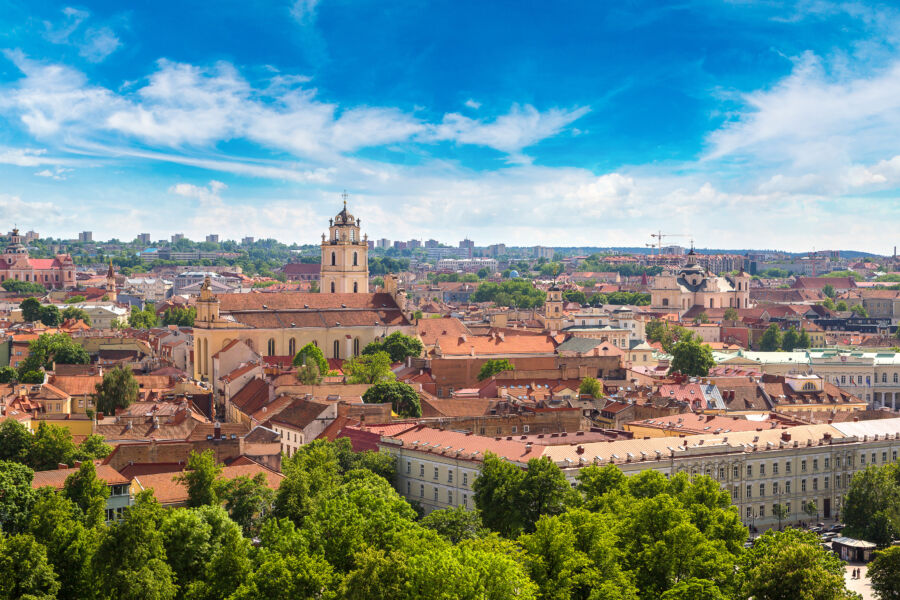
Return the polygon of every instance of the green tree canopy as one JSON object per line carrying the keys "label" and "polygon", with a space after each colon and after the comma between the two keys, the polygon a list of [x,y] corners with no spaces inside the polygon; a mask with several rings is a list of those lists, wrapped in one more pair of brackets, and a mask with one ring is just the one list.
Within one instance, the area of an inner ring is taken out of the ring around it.
{"label": "green tree canopy", "polygon": [[406,362],[407,357],[420,357],[424,349],[422,342],[416,337],[405,335],[399,331],[395,331],[380,341],[374,341],[368,344],[363,350],[362,354],[374,354],[378,352],[386,352],[390,357],[392,363]]}
{"label": "green tree canopy", "polygon": [[363,394],[362,398],[365,403],[391,403],[393,412],[405,418],[411,418],[420,417],[422,413],[419,397],[415,390],[408,384],[397,381],[376,383]]}
{"label": "green tree canopy", "polygon": [[707,377],[710,370],[715,364],[710,347],[691,336],[674,344],[672,351],[673,356],[670,367],[670,372],[676,372],[689,377]]}
{"label": "green tree canopy", "polygon": [[759,348],[763,351],[775,351],[781,348],[782,342],[782,335],[776,324],[773,323],[766,329],[759,342]]}
{"label": "green tree canopy", "polygon": [[212,450],[206,450],[201,453],[191,451],[185,470],[181,475],[175,476],[175,480],[184,484],[188,491],[188,507],[196,507],[210,505],[218,505],[220,501],[219,494],[219,477],[222,471],[222,466],[216,463],[215,456]]}
{"label": "green tree canopy", "polygon": [[502,372],[515,370],[515,366],[506,359],[489,359],[482,364],[477,379],[481,381],[488,379]]}
{"label": "green tree canopy", "polygon": [[368,354],[352,357],[343,363],[342,368],[349,384],[372,384],[393,381],[395,376],[391,369],[391,359],[386,352],[380,351],[373,354]]}
{"label": "green tree canopy", "polygon": [[893,539],[900,535],[900,469],[895,462],[881,466],[871,465],[864,470],[854,473],[843,504],[842,517],[847,527],[846,534],[873,542],[883,547],[890,544]]}
{"label": "green tree canopy", "polygon": [[4,538],[0,533],[0,598],[36,600],[55,600],[60,586],[57,576],[47,558],[46,548],[35,540],[32,535],[22,534]]}
{"label": "green tree canopy", "polygon": [[102,381],[96,385],[96,394],[95,392],[97,411],[110,415],[115,414],[116,408],[126,408],[138,399],[139,385],[130,368],[119,366],[104,373]]}
{"label": "green tree canopy", "polygon": [[85,310],[74,306],[70,306],[61,311],[61,318],[63,321],[72,320],[82,320],[86,325],[90,326],[92,322],[90,317]]}
{"label": "green tree canopy", "polygon": [[19,306],[22,312],[22,317],[25,322],[32,322],[39,321],[41,317],[42,306],[39,300],[33,297],[29,297],[21,302]]}
{"label": "green tree canopy", "polygon": [[106,501],[109,496],[109,489],[104,481],[98,478],[93,461],[88,460],[81,463],[77,472],[67,477],[63,489],[63,495],[77,506],[83,515],[84,522],[87,527],[96,527],[104,522]]}
{"label": "green tree canopy", "polygon": [[16,533],[21,532],[25,529],[36,495],[32,488],[33,470],[20,463],[0,460],[0,512],[0,531],[8,533]]}
{"label": "green tree canopy", "polygon": [[1,287],[10,292],[20,294],[34,294],[43,296],[47,291],[44,287],[39,284],[11,279],[7,279],[0,283],[0,287]]}
{"label": "green tree canopy", "polygon": [[592,377],[585,377],[580,383],[578,391],[579,395],[587,395],[597,399],[603,397],[603,391],[602,384],[596,379]]}
{"label": "green tree canopy", "polygon": [[316,364],[320,375],[325,375],[328,371],[328,364],[322,351],[318,346],[310,342],[303,346],[293,358],[293,365],[299,368],[305,364]]}
{"label": "green tree canopy", "polygon": [[782,349],[789,352],[793,350],[798,347],[800,339],[798,333],[794,327],[790,327],[784,335],[782,339]]}
{"label": "green tree canopy", "polygon": [[893,546],[876,552],[874,560],[869,565],[867,574],[873,590],[881,600],[900,600],[900,546]]}
{"label": "green tree canopy", "polygon": [[147,302],[142,310],[136,306],[132,306],[128,319],[128,325],[133,328],[140,329],[148,329],[158,326],[158,319],[154,304]]}
{"label": "green tree canopy", "polygon": [[61,322],[61,314],[58,308],[54,305],[42,306],[40,313],[40,320],[42,324],[51,327],[57,327]]}
{"label": "green tree canopy", "polygon": [[767,531],[755,541],[753,546],[740,561],[739,577],[741,597],[759,600],[787,600],[801,598],[829,600],[852,600],[859,597],[845,588],[843,564],[838,557],[822,548],[816,535],[789,528],[782,532]]}

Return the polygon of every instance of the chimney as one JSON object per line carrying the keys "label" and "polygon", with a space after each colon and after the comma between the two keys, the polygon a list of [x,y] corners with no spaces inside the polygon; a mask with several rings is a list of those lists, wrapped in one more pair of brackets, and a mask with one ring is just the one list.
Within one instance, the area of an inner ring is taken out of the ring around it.
{"label": "chimney", "polygon": [[781,433],[781,440],[787,442],[791,441],[791,435],[789,432],[785,431]]}
{"label": "chimney", "polygon": [[57,468],[59,470],[65,470],[69,468],[67,464],[63,463],[58,463]]}
{"label": "chimney", "polygon": [[220,422],[216,421],[214,424],[214,439],[221,439],[221,426]]}

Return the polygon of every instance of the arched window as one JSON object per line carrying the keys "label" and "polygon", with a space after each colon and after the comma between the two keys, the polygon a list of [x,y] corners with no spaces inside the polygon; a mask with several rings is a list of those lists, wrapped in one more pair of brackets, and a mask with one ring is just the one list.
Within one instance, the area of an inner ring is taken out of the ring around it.
{"label": "arched window", "polygon": [[330,289],[331,293],[335,293],[335,283],[332,281],[330,285]]}
{"label": "arched window", "polygon": [[331,255],[331,265],[334,266],[336,265],[336,256],[335,252],[332,252]]}
{"label": "arched window", "polygon": [[339,340],[335,340],[333,344],[333,358],[335,359],[339,359],[340,357],[340,344]]}
{"label": "arched window", "polygon": [[714,300],[711,298],[709,301],[709,308],[713,308]]}
{"label": "arched window", "polygon": [[353,292],[356,293],[358,292],[358,282],[354,282],[353,285]]}
{"label": "arched window", "polygon": [[353,344],[353,351],[355,356],[358,356],[360,353],[360,342],[359,338],[355,338]]}
{"label": "arched window", "polygon": [[275,354],[275,341],[272,337],[268,340],[267,347],[267,355],[270,356],[274,356]]}
{"label": "arched window", "polygon": [[292,356],[296,355],[297,351],[296,346],[296,340],[295,338],[291,338],[288,345],[289,351],[289,355]]}
{"label": "arched window", "polygon": [[358,266],[358,256],[357,252],[354,252],[353,255],[353,266]]}

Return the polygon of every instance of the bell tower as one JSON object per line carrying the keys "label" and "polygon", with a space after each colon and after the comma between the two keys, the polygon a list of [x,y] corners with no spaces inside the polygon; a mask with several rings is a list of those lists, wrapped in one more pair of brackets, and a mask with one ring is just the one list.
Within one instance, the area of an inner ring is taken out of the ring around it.
{"label": "bell tower", "polygon": [[204,280],[200,290],[200,294],[196,304],[197,313],[195,321],[195,327],[204,328],[213,328],[213,324],[219,321],[219,301],[212,292],[210,279],[208,275]]}
{"label": "bell tower", "polygon": [[322,235],[321,251],[320,289],[321,293],[368,293],[368,244],[367,235],[360,235],[360,221],[348,212],[346,191],[342,196],[344,204],[342,211],[329,221],[329,233],[327,239],[325,234]]}
{"label": "bell tower", "polygon": [[106,295],[110,301],[115,302],[117,301],[117,289],[113,267],[112,263],[110,258],[108,270],[106,276],[106,283],[105,287],[106,291]]}
{"label": "bell tower", "polygon": [[563,312],[563,305],[562,292],[558,286],[554,283],[548,290],[544,308],[544,324],[546,329],[551,332],[558,332],[562,329],[564,317]]}

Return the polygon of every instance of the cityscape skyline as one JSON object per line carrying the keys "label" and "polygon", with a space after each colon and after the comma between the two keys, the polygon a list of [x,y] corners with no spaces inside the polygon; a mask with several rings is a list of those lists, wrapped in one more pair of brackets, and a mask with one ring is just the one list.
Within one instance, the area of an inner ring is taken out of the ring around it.
{"label": "cityscape skyline", "polygon": [[[662,7],[636,1],[615,9],[583,5],[570,8],[527,5],[517,11],[457,4],[399,5],[388,11],[379,5],[308,0],[255,6],[183,7],[168,2],[125,10],[115,3],[23,3],[5,0],[0,18],[0,209],[8,223],[60,238],[88,228],[100,239],[122,238],[122,231],[178,231],[198,240],[213,231],[225,238],[258,237],[313,244],[344,189],[371,237],[463,239],[519,245],[623,247],[641,245],[653,230],[692,234],[703,246],[719,248],[776,248],[796,252],[832,247],[890,255],[896,243],[887,225],[898,216],[900,110],[897,11],[885,4],[810,2],[791,5],[695,2]],[[449,25],[429,35],[433,21]]]}

